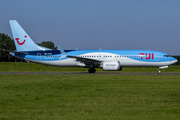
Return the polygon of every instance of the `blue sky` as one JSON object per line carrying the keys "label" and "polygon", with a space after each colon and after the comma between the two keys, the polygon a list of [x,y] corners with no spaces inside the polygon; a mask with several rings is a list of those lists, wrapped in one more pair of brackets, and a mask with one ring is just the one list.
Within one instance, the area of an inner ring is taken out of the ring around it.
{"label": "blue sky", "polygon": [[44,41],[51,41],[55,43],[55,45],[60,45],[64,49],[100,49],[134,49],[151,50],[156,50],[168,53],[168,54],[179,55],[180,53],[180,1],[178,0],[109,0],[5,0],[1,1],[0,14],[0,33],[5,33],[12,37],[12,35],[9,24],[9,20],[17,20],[19,24],[23,27],[30,37],[37,43]]}

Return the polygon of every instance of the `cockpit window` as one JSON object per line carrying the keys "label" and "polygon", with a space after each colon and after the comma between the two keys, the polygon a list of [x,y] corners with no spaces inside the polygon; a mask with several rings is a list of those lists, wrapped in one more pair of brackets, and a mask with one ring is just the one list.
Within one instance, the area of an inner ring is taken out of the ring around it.
{"label": "cockpit window", "polygon": [[172,57],[169,55],[164,55],[164,57]]}

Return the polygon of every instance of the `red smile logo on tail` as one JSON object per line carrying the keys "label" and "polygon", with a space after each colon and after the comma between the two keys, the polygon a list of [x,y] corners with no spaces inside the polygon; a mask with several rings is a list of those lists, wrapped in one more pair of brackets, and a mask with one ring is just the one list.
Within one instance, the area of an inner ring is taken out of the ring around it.
{"label": "red smile logo on tail", "polygon": [[[23,45],[24,44],[26,40],[25,40],[21,43],[19,42],[19,38],[15,38],[16,41],[17,39],[17,43],[20,45]],[[24,37],[27,38],[26,34]]]}

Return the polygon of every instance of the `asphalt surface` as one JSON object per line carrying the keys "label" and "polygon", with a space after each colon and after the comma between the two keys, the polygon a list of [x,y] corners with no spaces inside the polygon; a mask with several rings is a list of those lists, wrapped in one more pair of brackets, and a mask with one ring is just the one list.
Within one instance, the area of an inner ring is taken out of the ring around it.
{"label": "asphalt surface", "polygon": [[29,74],[34,75],[38,74],[39,75],[44,75],[48,74],[52,75],[54,74],[59,75],[57,74],[62,75],[180,75],[180,73],[159,73],[161,74],[157,73],[111,73],[113,72],[109,73],[84,73],[86,72],[82,73],[74,73],[66,72],[68,73],[64,72],[0,72],[0,75],[13,75],[11,74],[18,75],[24,75]]}

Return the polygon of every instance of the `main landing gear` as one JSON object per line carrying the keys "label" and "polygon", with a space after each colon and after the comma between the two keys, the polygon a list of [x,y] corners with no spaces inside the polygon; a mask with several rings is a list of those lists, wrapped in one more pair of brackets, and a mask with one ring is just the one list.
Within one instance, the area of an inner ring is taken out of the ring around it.
{"label": "main landing gear", "polygon": [[94,68],[89,68],[88,72],[91,73],[95,73],[96,71],[96,69]]}

